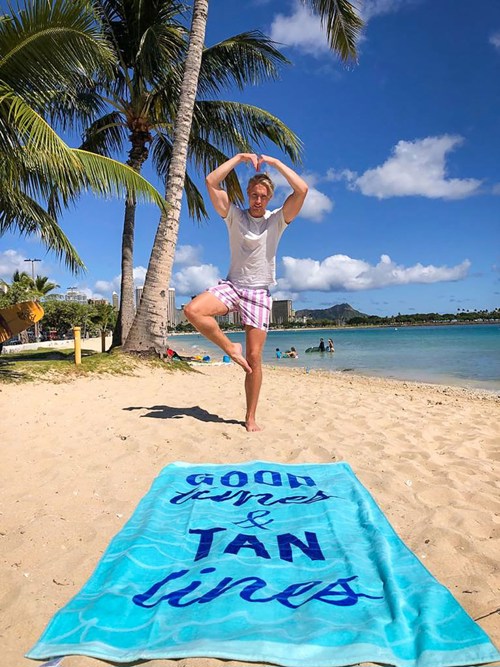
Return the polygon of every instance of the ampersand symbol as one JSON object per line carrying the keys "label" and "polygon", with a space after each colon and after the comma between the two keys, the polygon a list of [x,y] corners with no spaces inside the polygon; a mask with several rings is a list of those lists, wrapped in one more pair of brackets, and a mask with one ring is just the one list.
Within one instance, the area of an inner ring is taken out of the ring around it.
{"label": "ampersand symbol", "polygon": [[247,514],[247,519],[239,522],[234,522],[233,521],[234,525],[238,525],[244,528],[249,528],[253,527],[260,528],[266,530],[265,526],[270,523],[274,521],[273,519],[262,523],[257,521],[257,519],[263,518],[271,513],[267,510],[257,510],[251,512]]}

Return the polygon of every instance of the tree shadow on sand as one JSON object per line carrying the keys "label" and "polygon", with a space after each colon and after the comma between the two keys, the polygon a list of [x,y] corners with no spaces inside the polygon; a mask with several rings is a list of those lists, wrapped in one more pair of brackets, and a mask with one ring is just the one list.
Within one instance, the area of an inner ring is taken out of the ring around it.
{"label": "tree shadow on sand", "polygon": [[240,425],[244,426],[244,422],[232,419],[224,419],[218,415],[209,412],[199,406],[185,407],[176,407],[164,405],[158,405],[154,406],[134,406],[122,408],[127,411],[142,410],[149,410],[149,412],[140,417],[147,417],[163,419],[178,419],[184,417],[191,417],[204,422],[211,422]]}

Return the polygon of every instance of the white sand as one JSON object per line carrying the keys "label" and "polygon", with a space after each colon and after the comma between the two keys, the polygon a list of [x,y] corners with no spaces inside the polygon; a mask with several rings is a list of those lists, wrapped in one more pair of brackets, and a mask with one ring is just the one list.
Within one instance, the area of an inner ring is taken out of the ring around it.
{"label": "white sand", "polygon": [[[139,377],[93,376],[58,385],[43,383],[0,386],[2,461],[0,536],[2,570],[0,634],[3,666],[20,667],[37,664],[22,657],[34,643],[54,613],[83,586],[112,537],[119,531],[162,468],[174,460],[221,463],[262,459],[291,463],[347,461],[377,501],[400,536],[442,584],[446,585],[473,618],[485,616],[479,623],[498,646],[500,638],[499,600],[500,508],[497,467],[500,453],[500,398],[485,393],[377,379],[272,368],[265,369],[259,416],[265,431],[249,435],[240,423],[244,413],[243,372],[233,365],[200,366],[197,373],[165,373],[161,369],[143,371]],[[243,663],[200,658],[175,661],[149,661],[150,667],[229,667]],[[95,667],[106,663],[90,658],[75,656],[64,659],[64,667]]]}

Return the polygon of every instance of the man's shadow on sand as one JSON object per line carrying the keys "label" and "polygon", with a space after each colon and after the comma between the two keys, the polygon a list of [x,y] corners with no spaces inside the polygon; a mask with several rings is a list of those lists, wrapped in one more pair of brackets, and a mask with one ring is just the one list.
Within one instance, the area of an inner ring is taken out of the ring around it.
{"label": "man's shadow on sand", "polygon": [[192,417],[204,422],[211,422],[240,425],[243,426],[246,424],[242,421],[231,419],[224,419],[218,415],[210,413],[199,406],[185,407],[175,407],[164,405],[156,405],[154,406],[131,406],[122,409],[127,411],[142,410],[149,410],[149,412],[140,417],[146,417],[164,419],[178,419],[184,417]]}

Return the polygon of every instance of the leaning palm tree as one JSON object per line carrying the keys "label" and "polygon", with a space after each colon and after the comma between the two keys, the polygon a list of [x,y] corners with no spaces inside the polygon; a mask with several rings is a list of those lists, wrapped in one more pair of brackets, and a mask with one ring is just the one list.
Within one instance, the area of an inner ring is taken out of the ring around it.
{"label": "leaning palm tree", "polygon": [[[170,206],[169,211],[161,216],[150,258],[140,305],[124,348],[128,351],[161,350],[165,340],[167,304],[167,287],[170,282],[174,253],[178,235],[182,192],[184,184],[190,137],[203,53],[203,49],[209,4],[208,0],[193,0],[192,19],[189,46],[187,53],[174,130],[174,138],[169,171],[166,181],[166,200]],[[303,0],[306,4],[319,14],[322,23],[325,27],[331,48],[345,61],[356,59],[356,41],[363,24],[352,3],[345,0]]]}
{"label": "leaning palm tree", "polygon": [[[165,202],[156,190],[133,170],[120,163],[85,151],[69,148],[43,118],[64,90],[65,103],[68,108],[97,74],[103,76],[111,71],[112,53],[96,26],[95,14],[84,0],[30,0],[26,6],[9,16],[0,16],[0,183],[0,234],[13,230],[25,235],[36,235],[49,248],[65,261],[68,267],[75,271],[83,267],[83,262],[57,223],[57,215],[84,190],[89,189],[102,196],[121,195],[125,192],[136,193],[142,199],[155,202],[165,210]],[[95,111],[95,103],[88,97],[88,114]]]}
{"label": "leaning palm tree", "polygon": [[[182,80],[183,65],[188,45],[188,33],[179,21],[181,8],[174,0],[144,0],[137,2],[118,0],[94,0],[94,5],[115,56],[116,66],[114,77],[97,87],[107,102],[106,112],[92,123],[85,134],[84,148],[107,155],[128,145],[128,165],[139,173],[151,154],[158,174],[165,178],[170,166],[175,118]],[[240,87],[278,76],[278,66],[288,62],[267,38],[256,31],[234,36],[203,50],[198,99],[195,103],[188,153],[191,164],[197,171],[213,168],[217,162],[225,158],[224,151],[249,151],[249,143],[267,139],[280,146],[295,160],[298,155],[299,141],[284,124],[267,112],[247,104],[224,102],[216,99],[222,89],[234,83]],[[125,341],[134,317],[133,247],[134,243],[136,203],[133,197],[126,196],[122,241],[120,304],[118,323],[114,331],[113,345],[120,345]],[[203,199],[191,176],[187,173],[184,186],[190,214],[199,220],[207,215]],[[238,182],[233,178],[229,184],[231,195],[238,199],[243,197]]]}

